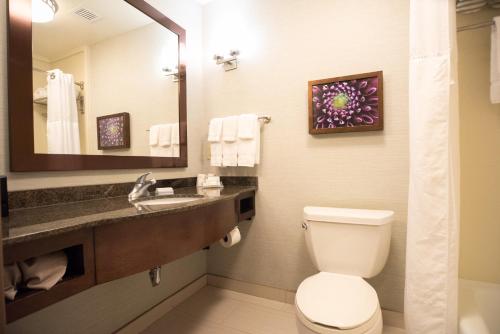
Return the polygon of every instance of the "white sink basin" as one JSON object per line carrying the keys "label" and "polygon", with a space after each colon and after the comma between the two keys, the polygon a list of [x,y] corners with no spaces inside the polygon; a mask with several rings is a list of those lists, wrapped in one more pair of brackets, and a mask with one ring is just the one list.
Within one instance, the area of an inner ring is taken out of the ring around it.
{"label": "white sink basin", "polygon": [[166,205],[184,203],[198,200],[201,198],[199,197],[170,197],[168,198],[163,198],[153,199],[141,201],[136,203],[137,204],[141,206],[147,206]]}

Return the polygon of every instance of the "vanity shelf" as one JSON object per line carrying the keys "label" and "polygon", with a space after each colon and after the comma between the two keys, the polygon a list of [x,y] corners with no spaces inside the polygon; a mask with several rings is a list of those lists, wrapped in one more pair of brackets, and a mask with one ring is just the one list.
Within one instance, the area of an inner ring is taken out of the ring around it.
{"label": "vanity shelf", "polygon": [[7,322],[11,322],[84,290],[95,285],[95,273],[93,239],[93,234],[91,229],[86,229],[44,239],[34,240],[30,242],[15,244],[4,248],[4,263],[8,264],[29,259],[30,258],[62,250],[66,253],[68,260],[68,265],[64,278],[48,291],[42,290],[20,289],[16,297],[13,301],[6,301],[6,308]]}
{"label": "vanity shelf", "polygon": [[244,193],[240,195],[236,198],[236,209],[238,218],[238,222],[252,219],[255,215],[255,191]]}

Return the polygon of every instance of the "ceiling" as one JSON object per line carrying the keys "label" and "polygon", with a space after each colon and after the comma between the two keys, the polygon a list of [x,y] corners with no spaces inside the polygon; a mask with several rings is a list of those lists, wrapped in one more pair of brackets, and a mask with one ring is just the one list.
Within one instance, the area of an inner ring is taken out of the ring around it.
{"label": "ceiling", "polygon": [[[153,22],[150,18],[133,7],[124,1],[82,0],[57,0],[59,7],[54,20],[48,23],[33,23],[33,54],[49,61],[53,61],[65,56],[73,51],[77,50],[86,45],[91,45],[98,42],[135,29]],[[98,15],[97,20],[91,22],[73,13],[80,8],[84,8]]]}

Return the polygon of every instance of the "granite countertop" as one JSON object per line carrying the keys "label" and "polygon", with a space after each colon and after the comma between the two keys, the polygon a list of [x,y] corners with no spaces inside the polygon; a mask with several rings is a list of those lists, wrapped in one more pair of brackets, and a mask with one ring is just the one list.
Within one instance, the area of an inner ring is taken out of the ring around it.
{"label": "granite countertop", "polygon": [[35,207],[14,209],[10,211],[10,216],[3,220],[3,245],[8,245],[55,235],[75,230],[137,219],[154,216],[160,216],[206,206],[220,201],[233,199],[243,193],[256,190],[257,186],[227,186],[222,189],[205,189],[202,193],[195,187],[176,188],[174,196],[193,197],[199,197],[199,199],[184,203],[156,206],[154,210],[146,209],[140,211],[128,201],[128,196],[111,197]]}

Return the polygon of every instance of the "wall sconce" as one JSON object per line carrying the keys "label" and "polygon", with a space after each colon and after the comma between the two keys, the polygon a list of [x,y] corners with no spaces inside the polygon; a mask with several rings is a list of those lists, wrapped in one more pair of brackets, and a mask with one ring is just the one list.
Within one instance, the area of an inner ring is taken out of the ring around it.
{"label": "wall sconce", "polygon": [[219,65],[223,64],[224,69],[225,71],[229,71],[234,70],[238,68],[238,61],[237,56],[241,53],[237,50],[231,50],[229,54],[231,56],[228,58],[224,58],[223,56],[219,55],[214,55],[214,61],[215,59],[217,65]]}
{"label": "wall sconce", "polygon": [[174,82],[178,82],[179,80],[179,75],[178,66],[175,66],[175,69],[173,69],[166,67],[162,68],[162,70],[165,74],[163,75],[168,76],[172,76],[172,81]]}

